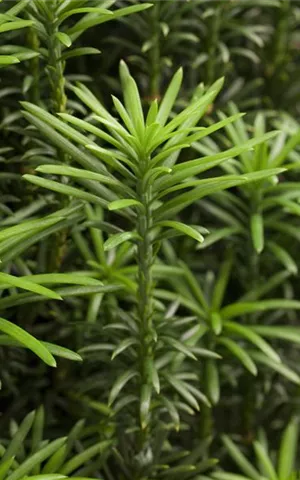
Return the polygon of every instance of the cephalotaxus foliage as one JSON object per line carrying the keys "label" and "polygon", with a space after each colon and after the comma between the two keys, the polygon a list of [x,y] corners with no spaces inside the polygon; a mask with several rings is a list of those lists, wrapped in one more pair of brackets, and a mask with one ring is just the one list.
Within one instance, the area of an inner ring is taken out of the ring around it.
{"label": "cephalotaxus foliage", "polygon": [[[3,205],[2,209],[7,217],[1,221],[0,243],[1,261],[0,285],[2,301],[1,312],[12,306],[16,306],[21,298],[26,304],[32,296],[38,301],[42,299],[62,300],[61,294],[52,290],[48,286],[67,284],[100,286],[99,282],[93,279],[80,277],[76,279],[73,275],[51,276],[43,276],[33,275],[30,268],[24,267],[23,261],[17,257],[42,237],[48,229],[55,228],[64,220],[64,216],[54,216],[42,219],[33,219],[26,222],[20,223],[26,216],[26,209],[14,215],[10,208]],[[81,360],[80,356],[67,349],[48,343],[39,341],[29,333],[13,322],[0,318],[1,345],[11,345],[19,347],[24,347],[32,351],[48,365],[53,367],[57,365],[53,355],[60,356],[75,360]],[[32,20],[24,20],[16,16],[26,8],[26,2],[19,2],[6,11],[6,13],[1,13],[0,22],[0,30],[7,33],[16,31],[33,25]],[[36,55],[24,48],[12,45],[6,45],[6,49],[2,48],[2,53],[6,51],[7,55],[0,55],[0,62],[1,66],[11,65],[23,60],[29,59]],[[3,178],[15,178],[14,174],[4,174]],[[17,288],[31,293],[19,294]],[[18,275],[11,275],[10,271],[15,271]],[[10,149],[2,149],[5,153]],[[12,200],[8,194],[8,201]],[[7,225],[14,225],[6,228]]]}
{"label": "cephalotaxus foliage", "polygon": [[[200,248],[205,248],[223,239],[230,239],[236,247],[238,255],[244,256],[244,251],[239,251],[242,244],[248,249],[246,277],[249,287],[258,287],[261,280],[260,267],[268,265],[268,272],[273,273],[269,266],[270,258],[274,259],[276,265],[282,267],[292,274],[297,274],[298,267],[287,244],[287,238],[299,242],[298,229],[299,206],[297,201],[298,197],[298,182],[293,172],[298,170],[298,158],[294,149],[298,145],[300,136],[298,128],[288,135],[284,132],[280,133],[274,142],[263,142],[251,152],[239,156],[240,162],[230,161],[222,167],[228,173],[245,173],[271,167],[275,168],[282,167],[287,169],[285,176],[274,177],[272,183],[262,181],[248,187],[239,187],[240,195],[236,197],[229,193],[217,195],[211,200],[202,202],[200,208],[212,218],[224,225],[208,235]],[[228,135],[220,140],[228,146],[228,138],[235,147],[250,138],[250,130],[256,137],[266,132],[266,117],[260,112],[254,119],[254,125],[249,125],[241,117],[234,125],[225,127]],[[193,147],[198,151],[207,154],[219,151],[218,141],[209,143],[205,142],[196,142]],[[231,103],[229,110],[231,114],[238,114],[237,108]],[[219,118],[226,119],[226,114],[220,113]],[[235,242],[237,236],[241,236],[244,240]]]}
{"label": "cephalotaxus foliage", "polygon": [[262,68],[264,71],[264,95],[267,108],[285,109],[298,116],[299,112],[299,93],[296,86],[299,80],[299,74],[298,61],[294,61],[299,57],[299,3],[291,0],[280,0],[276,9],[270,11],[270,22],[274,27],[273,33],[262,52]]}
{"label": "cephalotaxus foliage", "polygon": [[[67,63],[70,59],[82,58],[87,55],[94,55],[100,53],[98,49],[88,46],[82,47],[79,42],[80,37],[89,29],[115,19],[149,8],[150,4],[140,4],[112,10],[109,9],[115,2],[92,1],[82,0],[78,1],[44,0],[34,0],[26,5],[26,13],[32,21],[32,26],[29,36],[30,47],[35,50],[39,56],[32,61],[31,75],[26,77],[26,92],[29,98],[37,104],[45,104],[51,112],[64,112],[69,108],[81,109],[77,103],[68,98],[66,89],[70,80],[65,71]],[[67,249],[66,245],[68,232],[63,230],[56,238],[56,245],[49,256],[48,271],[59,270]],[[77,78],[73,74],[72,81]],[[40,146],[40,154],[44,153]],[[58,150],[57,155],[61,154]]]}
{"label": "cephalotaxus foliage", "polygon": [[[232,252],[227,252],[227,257],[221,264],[217,275],[213,277],[205,289],[205,275],[202,283],[185,264],[181,266],[186,281],[183,287],[180,277],[170,279],[178,293],[173,295],[182,306],[189,310],[196,317],[192,318],[190,328],[184,332],[185,339],[191,347],[198,345],[203,348],[209,348],[222,357],[222,365],[235,357],[247,371],[256,376],[260,367],[265,366],[284,376],[294,383],[299,384],[300,379],[298,374],[283,363],[278,353],[265,339],[278,339],[298,343],[300,331],[298,327],[281,324],[277,323],[279,317],[285,318],[286,310],[298,310],[300,306],[298,301],[285,298],[270,298],[266,296],[282,283],[289,275],[284,271],[269,277],[269,284],[260,284],[254,289],[238,298],[235,302],[223,304],[224,298],[236,259],[235,259]],[[218,403],[220,396],[220,379],[217,359],[209,359],[205,366],[207,370],[207,394],[213,403]],[[161,291],[159,294],[160,298],[172,298],[168,292]],[[269,314],[276,310],[276,323]],[[253,324],[254,314],[257,323]]]}
{"label": "cephalotaxus foliage", "polygon": [[[16,261],[19,255],[35,243],[67,225],[64,216],[67,212],[72,219],[72,208],[65,211],[61,211],[54,215],[39,219],[31,220],[2,229],[0,233],[0,247],[2,258],[2,271],[0,275],[0,288],[2,295],[0,307],[2,312],[16,306],[34,302],[45,301],[45,298],[56,300],[62,300],[63,296],[76,295],[88,295],[107,288],[102,283],[95,279],[71,272],[64,274],[40,274],[35,275],[28,269],[25,275],[19,275],[15,276],[8,273],[12,269],[22,272],[22,263]],[[81,360],[78,355],[64,348],[44,342],[41,342],[17,325],[1,317],[0,322],[0,331],[5,335],[1,335],[0,344],[25,347],[31,350],[50,366],[57,366],[52,354],[75,360]],[[64,285],[76,285],[75,291],[73,287],[60,288]],[[16,289],[24,290],[29,293],[19,293]],[[7,290],[9,295],[2,296]]]}
{"label": "cephalotaxus foliage", "polygon": [[[195,142],[237,120],[240,115],[234,115],[205,128],[196,126],[222,86],[222,81],[218,81],[205,93],[193,99],[189,106],[169,121],[169,117],[182,82],[182,70],[175,74],[160,104],[153,100],[145,118],[137,87],[125,64],[121,62],[120,71],[124,103],[113,97],[114,106],[120,120],[111,115],[108,111],[84,85],[72,89],[92,112],[91,120],[87,121],[65,113],[60,114],[61,120],[30,103],[23,103],[25,117],[57,147],[70,157],[71,164],[50,163],[38,166],[36,171],[51,176],[47,178],[36,175],[25,175],[25,179],[37,186],[97,205],[110,212],[108,225],[114,230],[114,214],[121,215],[124,228],[107,238],[103,245],[103,251],[112,251],[126,242],[135,246],[136,283],[130,292],[134,308],[122,310],[118,314],[123,320],[107,326],[111,332],[109,344],[103,344],[102,350],[111,350],[112,360],[117,361],[114,382],[110,387],[106,399],[110,408],[115,408],[124,429],[135,438],[132,445],[134,462],[130,459],[128,475],[137,478],[159,476],[159,467],[156,462],[151,435],[158,424],[162,430],[167,429],[166,418],[171,418],[173,425],[179,429],[179,409],[199,410],[199,403],[209,405],[209,401],[199,387],[199,375],[189,373],[188,365],[206,352],[191,348],[176,335],[176,321],[171,328],[172,318],[158,307],[153,274],[162,241],[173,236],[186,235],[201,243],[205,229],[180,222],[176,215],[201,198],[214,192],[279,174],[282,169],[272,169],[240,175],[226,175],[199,179],[200,175],[272,137],[274,133],[251,139],[242,145],[211,155],[179,163],[179,153]],[[57,177],[68,177],[81,186],[66,185],[58,181]],[[116,342],[114,331],[123,333]],[[101,224],[95,221],[93,226],[101,229]],[[215,356],[207,350],[207,355]]]}
{"label": "cephalotaxus foliage", "polygon": [[[257,375],[257,370],[267,378],[271,375],[270,368],[295,383],[299,383],[298,370],[295,366],[292,344],[289,349],[284,348],[285,340],[297,344],[299,340],[297,318],[292,312],[300,307],[292,293],[293,279],[289,276],[297,275],[298,267],[295,260],[298,240],[298,183],[293,172],[298,170],[298,158],[295,148],[299,142],[299,130],[295,125],[288,136],[282,131],[273,142],[265,141],[251,151],[240,154],[239,161],[232,159],[220,166],[228,173],[245,173],[271,167],[286,167],[286,173],[244,186],[238,186],[238,192],[220,192],[198,203],[200,209],[193,214],[194,222],[208,220],[207,227],[212,229],[198,249],[203,252],[213,252],[219,258],[217,267],[210,265],[209,272],[203,270],[203,265],[194,266],[195,254],[190,255],[191,270],[184,266],[187,284],[183,286],[175,277],[171,280],[178,292],[178,301],[197,316],[202,326],[198,333],[191,327],[190,344],[200,337],[201,347],[210,347],[223,357],[222,364],[210,359],[205,367],[209,397],[219,402],[220,384],[243,382],[237,368],[233,377],[230,365],[233,355],[252,375]],[[207,155],[222,151],[221,144],[225,146],[237,146],[248,140],[252,135],[261,136],[266,130],[266,117],[260,112],[250,125],[241,117],[234,124],[225,126],[228,135],[198,142],[192,145],[198,152]],[[259,350],[265,346],[265,338],[276,347],[275,355],[282,354],[282,359],[265,357]],[[248,389],[254,411],[254,399],[259,390],[258,383],[254,389],[250,376],[246,383],[253,386]],[[226,259],[220,252],[226,243],[229,251]],[[176,256],[168,254],[170,264],[177,264]],[[239,113],[234,105],[229,105],[230,114]],[[223,114],[219,114],[220,120],[227,117]],[[258,351],[253,350],[253,345],[258,346]],[[220,226],[213,231],[213,224]],[[227,358],[231,358],[226,369]]]}
{"label": "cephalotaxus foliage", "polygon": [[[274,112],[252,111],[245,118],[228,99],[253,110],[262,105],[289,109],[289,113],[298,114],[297,65],[299,5],[289,0],[211,0],[137,2],[132,0],[5,0],[0,5],[0,64],[1,68],[0,179],[0,343],[2,391],[1,400],[0,480],[58,480],[72,476],[80,480],[90,476],[107,480],[151,480],[163,478],[189,480],[286,480],[300,467],[297,458],[300,369],[298,356],[300,343],[298,267],[299,231],[299,120]],[[120,66],[120,81],[116,74],[121,57],[133,67],[139,90],[124,61]],[[124,99],[106,96],[106,82]],[[181,68],[166,85],[177,64],[184,66],[184,82]],[[47,421],[42,409],[25,415],[44,402]],[[281,132],[268,132],[274,124]],[[226,104],[224,112],[216,110]]]}
{"label": "cephalotaxus foliage", "polygon": [[[253,443],[253,448],[255,455],[255,463],[247,459],[242,450],[227,435],[223,435],[222,440],[228,453],[242,474],[242,478],[257,480],[262,478],[266,478],[274,480],[289,479],[297,478],[297,450],[299,434],[299,419],[295,415],[289,422],[283,431],[279,446],[278,455],[275,456],[269,443],[265,431],[260,429],[257,439]],[[239,475],[233,473],[225,472],[220,470],[214,473],[212,477],[217,480],[239,479]]]}
{"label": "cephalotaxus foliage", "polygon": [[[1,8],[0,21],[0,30],[3,39],[3,33],[5,32],[7,39],[9,34],[13,34],[16,32],[32,25],[32,21],[20,18],[18,16],[26,6],[26,2],[20,2],[16,5],[12,7],[10,1],[9,5],[6,1],[6,7],[10,6],[8,7],[4,13]],[[10,65],[16,64],[25,59],[31,58],[31,52],[27,49],[21,46],[15,45],[1,44],[0,49],[0,66],[3,67]]]}
{"label": "cephalotaxus foliage", "polygon": [[[33,98],[36,104],[46,100],[51,111],[58,112],[64,112],[67,107],[66,85],[68,78],[65,74],[65,67],[68,59],[89,55],[100,54],[99,50],[92,47],[81,47],[80,43],[76,48],[76,43],[86,30],[96,26],[149,8],[150,4],[139,4],[110,11],[109,7],[115,2],[92,1],[82,0],[76,2],[56,0],[34,0],[29,2],[26,8],[27,13],[32,22],[31,36],[29,38],[32,46],[39,54],[38,60],[34,63],[33,75],[27,78],[27,86],[26,90],[33,89]],[[50,94],[47,98],[43,98],[43,92]],[[77,104],[71,104],[73,108]],[[44,72],[47,74],[45,79]]]}
{"label": "cephalotaxus foliage", "polygon": [[[248,108],[259,103],[259,97],[249,95],[249,90],[256,90],[263,85],[261,58],[264,46],[268,45],[274,29],[270,20],[274,11],[279,10],[280,4],[279,0],[229,2],[216,0],[196,0],[192,2],[167,2],[154,0],[151,10],[139,13],[133,23],[130,18],[121,19],[119,26],[103,39],[103,43],[113,44],[115,57],[106,59],[103,66],[105,72],[113,66],[117,58],[122,57],[139,72],[140,83],[143,87],[146,100],[159,98],[162,93],[164,77],[168,77],[177,64],[185,67],[185,86],[190,92],[198,82],[203,81],[209,85],[222,75],[226,75],[226,88],[221,94],[217,102],[227,102],[230,97],[239,102],[245,100]],[[252,78],[253,70],[258,72],[256,78]],[[111,85],[116,84],[110,75]],[[132,0],[131,4],[137,4],[137,0]],[[121,1],[121,5],[126,5],[127,1]],[[245,86],[245,78],[249,76]]]}
{"label": "cephalotaxus foliage", "polygon": [[[66,437],[49,440],[44,438],[45,422],[45,413],[43,407],[28,414],[19,425],[13,420],[10,424],[10,439],[1,438],[1,458],[0,463],[1,479],[6,480],[18,480],[25,477],[34,480],[60,480],[71,477],[78,479],[88,478],[90,473],[89,462],[94,472],[104,464],[107,450],[111,444],[111,441],[98,441],[86,449],[82,444],[82,437],[89,437],[89,433],[85,431],[84,421],[77,422]],[[97,466],[91,462],[97,457]]]}

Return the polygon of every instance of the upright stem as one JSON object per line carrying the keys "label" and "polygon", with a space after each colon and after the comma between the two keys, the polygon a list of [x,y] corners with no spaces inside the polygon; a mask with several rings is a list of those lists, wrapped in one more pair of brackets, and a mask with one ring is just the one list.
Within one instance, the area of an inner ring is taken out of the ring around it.
{"label": "upright stem", "polygon": [[[41,104],[40,103],[40,61],[38,56],[30,60],[30,71],[33,78],[32,86],[30,90],[31,101],[37,105]],[[40,44],[38,36],[34,28],[29,28],[28,35],[27,34],[28,44],[29,48],[37,52],[38,52]]]}
{"label": "upright stem", "polygon": [[[250,283],[249,288],[256,289],[258,286],[260,274],[260,255],[255,249],[251,240],[249,255],[250,265],[249,263],[250,275]],[[260,212],[260,206],[263,200],[262,195],[260,190],[252,190],[252,197],[251,201],[252,207],[252,212],[255,213]]]}
{"label": "upright stem", "polygon": [[[154,309],[153,302],[153,285],[152,268],[154,260],[154,256],[151,235],[152,220],[151,209],[151,196],[152,198],[151,186],[144,181],[145,173],[147,172],[148,160],[144,160],[142,167],[141,177],[137,185],[137,191],[139,199],[143,206],[143,213],[138,216],[137,223],[137,232],[141,238],[138,244],[137,252],[138,272],[137,309],[139,322],[140,346],[139,359],[140,367],[141,383],[140,388],[150,383],[148,369],[148,365],[153,361],[153,331],[152,326]],[[141,427],[140,434],[140,448],[142,451],[146,444],[148,436],[148,428]]]}
{"label": "upright stem", "polygon": [[160,36],[159,13],[159,4],[156,2],[152,8],[150,13],[151,17],[152,43],[153,42],[152,48],[151,48],[149,53],[150,67],[150,99],[152,100],[160,97],[160,76],[161,72],[160,55]]}
{"label": "upright stem", "polygon": [[51,92],[51,108],[54,113],[61,113],[65,112],[67,99],[65,93],[64,63],[61,59],[62,51],[60,42],[56,35],[59,31],[56,21],[57,0],[51,0],[51,6],[52,18],[48,25],[45,25],[48,35],[48,61],[47,70]]}
{"label": "upright stem", "polygon": [[273,103],[276,102],[280,104],[281,99],[285,97],[279,94],[285,84],[285,81],[288,77],[285,67],[289,60],[288,41],[289,43],[289,19],[291,6],[289,0],[286,0],[281,3],[281,7],[276,10],[275,16],[276,14],[274,33],[272,38],[271,49],[269,53],[270,62],[267,66],[266,75],[267,76],[266,83],[266,93]]}
{"label": "upright stem", "polygon": [[217,6],[215,10],[214,14],[212,18],[211,27],[209,32],[208,45],[208,59],[207,66],[206,79],[207,85],[212,84],[216,76],[215,72],[216,62],[216,57],[218,45],[219,33],[221,17],[221,7]]}
{"label": "upright stem", "polygon": [[[214,423],[214,418],[213,405],[210,407],[204,405],[201,407],[200,418],[200,430],[199,435],[200,439],[204,442],[213,437]],[[210,388],[209,388],[211,380],[211,369],[209,368],[211,360],[206,360],[206,364],[204,366],[205,392],[208,398],[210,398]],[[207,340],[207,348],[213,351],[216,349],[216,344],[214,335],[210,334]],[[204,453],[207,458],[209,457],[210,449],[210,444],[208,441],[204,449]]]}
{"label": "upright stem", "polygon": [[147,192],[140,197],[143,204],[145,211],[144,215],[139,217],[137,226],[138,232],[142,239],[139,243],[138,250],[138,283],[139,281],[138,290],[138,312],[141,325],[141,333],[148,333],[149,328],[152,326],[153,304],[153,288],[152,273],[151,269],[153,261],[153,250],[150,237],[151,219],[151,215],[149,207],[149,192]]}
{"label": "upright stem", "polygon": [[[200,415],[200,439],[206,441],[211,435],[212,437],[214,421],[213,411],[212,407],[209,407],[205,405],[203,405],[201,409],[202,411]],[[206,456],[209,456],[209,445],[206,446],[205,451]]]}
{"label": "upright stem", "polygon": [[[255,423],[255,410],[256,406],[255,401],[255,390],[254,385],[255,381],[253,376],[248,376],[245,385],[244,403],[243,414],[244,418],[243,422],[244,434],[247,439],[252,437],[253,430]],[[254,248],[252,244],[251,238],[249,238],[249,254],[248,252],[249,264],[248,268],[249,274],[249,283],[248,287],[249,291],[254,290],[258,287],[259,283],[260,275],[260,256]],[[254,192],[252,200],[253,206],[253,211],[257,211],[262,199],[259,193]],[[250,318],[250,322],[254,320]]]}
{"label": "upright stem", "polygon": [[[51,0],[50,6],[52,17],[45,27],[47,29],[48,37],[48,64],[46,68],[48,76],[50,88],[50,109],[54,114],[59,113],[64,113],[66,110],[67,98],[65,92],[65,79],[64,75],[65,65],[61,58],[62,54],[61,44],[57,36],[59,29],[56,20],[56,13],[58,5],[57,0]],[[51,248],[51,253],[49,259],[49,271],[58,271],[62,262],[65,253],[67,238],[67,230],[63,230],[56,235],[54,248]],[[62,163],[67,163],[67,156],[62,152],[58,151],[58,157]],[[66,204],[65,196],[61,199],[62,207]]]}

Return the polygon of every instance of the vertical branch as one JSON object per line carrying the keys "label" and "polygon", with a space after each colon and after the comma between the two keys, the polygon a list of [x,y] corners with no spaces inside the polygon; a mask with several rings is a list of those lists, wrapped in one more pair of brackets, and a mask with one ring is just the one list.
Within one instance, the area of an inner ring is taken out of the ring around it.
{"label": "vertical branch", "polygon": [[[148,169],[148,159],[141,163],[141,177],[137,185],[137,191],[139,200],[143,206],[143,214],[138,215],[137,224],[137,232],[141,238],[138,244],[137,256],[138,266],[138,278],[137,301],[138,317],[140,324],[140,363],[141,385],[140,397],[142,405],[143,390],[145,387],[151,389],[151,378],[149,380],[148,365],[152,363],[153,357],[153,346],[152,348],[153,334],[152,324],[153,318],[153,288],[152,267],[154,260],[153,249],[151,235],[152,220],[151,209],[151,186],[143,180]],[[141,429],[140,448],[142,450],[146,442],[148,434],[148,424],[144,424],[141,418]]]}
{"label": "vertical branch", "polygon": [[271,60],[267,67],[266,74],[267,78],[266,85],[266,92],[272,103],[276,101],[277,107],[281,100],[282,96],[280,93],[284,85],[287,78],[287,73],[284,67],[285,67],[290,59],[288,50],[289,46],[288,44],[289,38],[289,20],[291,4],[289,0],[284,0],[279,8],[275,10],[276,20],[275,18],[274,33],[270,50],[268,56]]}
{"label": "vertical branch", "polygon": [[[32,76],[32,85],[30,91],[31,101],[37,105],[39,105],[41,100],[40,89],[40,61],[38,55],[30,60],[29,65],[30,63],[30,73]],[[28,45],[33,51],[38,52],[40,44],[38,36],[34,28],[29,28],[27,37]]]}
{"label": "vertical branch", "polygon": [[149,52],[150,72],[150,96],[151,100],[155,99],[160,97],[160,81],[161,73],[160,50],[160,36],[159,13],[159,5],[157,0],[149,14],[150,16],[152,35],[152,47]]}
{"label": "vertical branch", "polygon": [[[59,113],[64,113],[66,110],[67,98],[65,92],[65,76],[64,78],[65,63],[61,58],[62,54],[62,50],[60,41],[58,37],[59,29],[57,23],[56,14],[58,6],[57,0],[50,0],[48,7],[51,17],[45,25],[46,30],[48,34],[48,62],[46,69],[49,81],[50,91],[50,109],[54,114]],[[63,258],[65,254],[68,230],[63,230],[55,236],[55,244],[51,251],[48,267],[49,271],[58,271],[62,262]],[[62,163],[67,163],[67,157],[63,152],[58,152],[58,156]],[[64,206],[66,202],[64,197],[61,201]]]}
{"label": "vertical branch", "polygon": [[289,17],[290,1],[283,1],[281,7],[277,12],[278,16],[278,20],[275,38],[274,47],[274,66],[277,72],[282,63],[286,61],[286,57],[288,45],[287,46],[288,38]]}
{"label": "vertical branch", "polygon": [[208,42],[208,59],[206,77],[206,81],[207,85],[212,84],[215,79],[216,75],[216,57],[218,45],[219,33],[221,18],[221,13],[220,15],[221,6],[216,6],[212,19],[211,25],[209,29]]}
{"label": "vertical branch", "polygon": [[67,100],[65,92],[64,63],[61,58],[62,54],[61,44],[57,36],[59,30],[56,21],[57,0],[52,0],[49,3],[49,7],[52,17],[45,27],[48,34],[48,63],[46,69],[48,75],[51,92],[51,97],[50,101],[52,113],[61,113],[65,112]]}
{"label": "vertical branch", "polygon": [[[243,413],[244,419],[243,423],[244,427],[244,432],[245,438],[252,438],[253,430],[255,426],[255,408],[256,394],[254,386],[255,381],[253,375],[245,382],[244,406]],[[255,291],[259,285],[260,277],[260,256],[253,243],[253,232],[250,232],[249,239],[249,252],[247,256],[249,259],[248,267],[249,277],[248,291]],[[260,211],[260,206],[263,200],[259,189],[253,189],[251,196],[251,215],[257,215]],[[255,313],[250,316],[250,322],[255,323]],[[252,227],[250,224],[250,230]],[[261,235],[264,235],[263,231]]]}
{"label": "vertical branch", "polygon": [[[210,454],[210,441],[213,437],[215,420],[214,416],[213,407],[219,402],[219,398],[216,399],[214,389],[215,377],[216,373],[215,373],[214,369],[217,369],[211,359],[206,359],[204,364],[205,394],[211,401],[212,405],[211,406],[203,405],[201,410],[200,417],[200,437],[203,442],[204,446],[204,453],[207,458]],[[214,335],[210,334],[207,340],[207,348],[213,351],[216,349],[216,344]],[[217,378],[219,375],[217,372]],[[219,384],[219,378],[218,381]]]}

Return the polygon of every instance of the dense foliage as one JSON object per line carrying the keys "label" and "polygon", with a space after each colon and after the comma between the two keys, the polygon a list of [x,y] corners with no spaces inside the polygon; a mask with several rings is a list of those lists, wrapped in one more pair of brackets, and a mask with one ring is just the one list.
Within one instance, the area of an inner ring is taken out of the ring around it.
{"label": "dense foliage", "polygon": [[154,0],[150,3],[136,0],[3,0],[0,5],[0,130],[1,187],[0,232],[0,381],[0,480],[60,480],[65,478],[115,480],[286,480],[300,468],[298,440],[300,398],[299,325],[300,159],[300,2],[287,0]]}

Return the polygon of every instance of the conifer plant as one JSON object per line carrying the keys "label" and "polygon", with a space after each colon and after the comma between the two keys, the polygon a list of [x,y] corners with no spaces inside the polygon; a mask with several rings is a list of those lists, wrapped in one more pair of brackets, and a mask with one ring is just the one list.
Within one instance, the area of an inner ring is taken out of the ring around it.
{"label": "conifer plant", "polygon": [[[281,169],[268,169],[241,175],[226,175],[200,179],[199,175],[274,136],[276,132],[251,139],[241,145],[216,154],[178,163],[178,154],[195,142],[237,120],[241,114],[235,114],[206,128],[197,126],[201,118],[222,87],[222,80],[217,82],[182,111],[169,120],[182,80],[182,70],[175,74],[161,102],[152,101],[145,119],[137,86],[125,63],[121,61],[120,70],[124,104],[113,96],[113,103],[119,119],[112,115],[83,84],[73,88],[74,92],[92,112],[90,122],[62,112],[58,118],[32,104],[23,103],[25,118],[65,153],[70,155],[74,166],[57,162],[40,165],[36,168],[37,175],[26,174],[24,179],[40,187],[98,205],[112,213],[106,228],[114,229],[114,220],[116,213],[124,218],[124,229],[109,236],[103,244],[103,251],[113,250],[128,242],[134,246],[136,271],[135,285],[131,295],[133,304],[120,314],[126,322],[104,325],[112,331],[110,342],[114,343],[114,329],[122,331],[123,335],[113,347],[111,359],[119,357],[118,374],[109,389],[108,406],[113,409],[117,404],[116,414],[121,414],[122,430],[132,432],[133,457],[129,459],[128,478],[142,479],[160,475],[151,438],[154,430],[167,430],[166,420],[169,415],[176,429],[180,428],[179,411],[185,405],[197,411],[201,403],[209,407],[210,403],[203,391],[197,375],[189,376],[187,363],[201,361],[201,355],[215,357],[214,351],[189,348],[172,327],[172,319],[158,308],[153,274],[162,240],[184,234],[199,243],[203,242],[206,231],[205,226],[189,225],[178,220],[178,216],[185,208],[209,194],[254,181],[267,181],[280,173]],[[75,184],[84,182],[85,189],[59,183],[60,177],[69,177]],[[192,466],[173,467],[183,472]],[[95,226],[101,230],[102,225],[95,220]],[[172,475],[172,467],[167,474]]]}
{"label": "conifer plant", "polygon": [[0,1],[0,375],[0,480],[93,480],[288,480],[299,471],[299,352],[300,338],[299,315],[299,180],[300,140],[298,92],[299,5],[288,0],[181,1],[171,0],[6,0]]}

